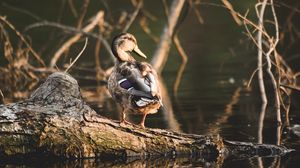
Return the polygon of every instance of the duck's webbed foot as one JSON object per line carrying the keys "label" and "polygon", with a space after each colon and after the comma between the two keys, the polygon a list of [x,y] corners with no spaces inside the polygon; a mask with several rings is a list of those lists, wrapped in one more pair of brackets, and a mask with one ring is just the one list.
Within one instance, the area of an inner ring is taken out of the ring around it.
{"label": "duck's webbed foot", "polygon": [[132,124],[130,122],[124,119],[121,119],[120,122],[120,124]]}
{"label": "duck's webbed foot", "polygon": [[145,128],[144,122],[143,124],[142,121],[139,125],[140,127]]}

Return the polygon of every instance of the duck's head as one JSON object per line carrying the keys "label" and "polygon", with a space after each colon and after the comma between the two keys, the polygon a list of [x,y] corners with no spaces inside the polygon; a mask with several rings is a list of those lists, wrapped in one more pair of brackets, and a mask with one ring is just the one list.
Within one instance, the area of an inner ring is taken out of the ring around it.
{"label": "duck's head", "polygon": [[132,61],[136,60],[128,53],[130,52],[134,52],[138,55],[144,58],[147,58],[145,54],[138,48],[137,42],[135,38],[132,34],[128,33],[123,33],[117,36],[113,39],[111,48],[114,55],[116,57],[118,61],[123,62],[128,61]]}

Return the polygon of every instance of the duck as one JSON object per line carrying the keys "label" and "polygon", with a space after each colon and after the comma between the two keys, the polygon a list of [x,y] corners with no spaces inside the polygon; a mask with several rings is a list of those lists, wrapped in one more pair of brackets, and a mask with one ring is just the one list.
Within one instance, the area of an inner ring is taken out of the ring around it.
{"label": "duck", "polygon": [[147,57],[138,47],[136,38],[132,34],[128,33],[122,33],[113,38],[111,45],[111,50],[115,58],[114,61],[114,66],[108,80],[108,89],[114,101],[121,106],[122,110],[121,109],[120,123],[130,124],[126,119],[126,114],[138,114],[143,115],[139,124],[142,128],[145,128],[145,120],[147,115],[156,113],[162,105],[162,100],[161,93],[159,85],[158,76],[156,71],[149,63],[142,61],[138,61],[131,55],[134,53],[139,56],[146,59]]}

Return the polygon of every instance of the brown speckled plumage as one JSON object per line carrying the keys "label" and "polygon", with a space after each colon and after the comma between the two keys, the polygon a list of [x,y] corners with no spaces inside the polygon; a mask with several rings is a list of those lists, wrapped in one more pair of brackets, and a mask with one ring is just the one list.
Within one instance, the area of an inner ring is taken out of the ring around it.
{"label": "brown speckled plumage", "polygon": [[140,124],[144,128],[144,122],[147,114],[152,114],[157,112],[161,105],[161,97],[158,80],[156,72],[151,65],[145,62],[138,62],[127,52],[136,52],[140,56],[147,58],[138,48],[136,40],[134,36],[128,33],[124,33],[114,38],[112,45],[112,51],[116,57],[115,64],[113,71],[109,78],[108,83],[108,88],[113,98],[117,103],[121,105],[122,109],[122,120],[120,121],[127,123],[126,118],[126,113],[142,114],[143,116],[142,120]]}

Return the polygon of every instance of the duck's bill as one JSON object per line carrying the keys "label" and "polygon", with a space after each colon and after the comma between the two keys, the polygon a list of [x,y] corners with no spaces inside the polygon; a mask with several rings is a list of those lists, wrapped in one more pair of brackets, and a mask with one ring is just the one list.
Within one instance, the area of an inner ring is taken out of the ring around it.
{"label": "duck's bill", "polygon": [[136,46],[133,51],[139,55],[140,56],[144,58],[147,58],[147,56]]}

